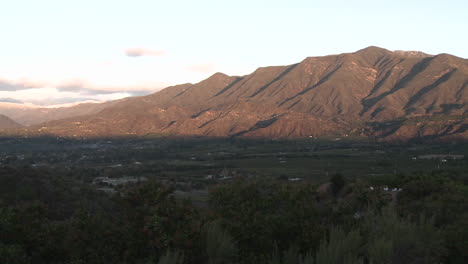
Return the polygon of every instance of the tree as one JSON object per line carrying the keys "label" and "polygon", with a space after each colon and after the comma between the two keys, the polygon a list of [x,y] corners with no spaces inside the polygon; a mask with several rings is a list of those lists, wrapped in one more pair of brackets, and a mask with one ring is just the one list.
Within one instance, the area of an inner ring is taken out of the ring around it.
{"label": "tree", "polygon": [[126,260],[141,259],[145,257],[158,257],[164,252],[170,249],[180,250],[184,252],[186,261],[190,263],[192,257],[196,258],[199,251],[200,244],[201,224],[200,216],[193,206],[188,202],[177,201],[172,194],[174,189],[157,182],[149,181],[149,182],[137,185],[126,190],[121,194],[120,203],[123,209],[122,214],[123,227],[127,239]]}
{"label": "tree", "polygon": [[366,254],[370,263],[408,264],[419,263],[438,263],[444,252],[443,240],[441,232],[435,228],[432,220],[428,220],[422,216],[415,222],[410,221],[410,219],[399,217],[393,208],[387,207],[380,213],[369,212],[365,220],[362,224],[363,232],[367,240],[366,247]]}
{"label": "tree", "polygon": [[342,174],[338,173],[337,173],[333,175],[330,180],[332,185],[331,184],[331,189],[334,196],[336,197],[337,195],[342,189],[346,184],[346,181]]}
{"label": "tree", "polygon": [[281,253],[293,245],[297,245],[301,249],[318,248],[318,243],[324,232],[323,223],[316,204],[316,187],[308,184],[291,184],[273,181],[261,180],[250,180],[244,179],[220,186],[210,194],[210,202],[218,217],[222,218],[226,228],[234,238],[237,243],[241,260],[247,263],[259,262],[271,254],[276,246]]}
{"label": "tree", "polygon": [[205,243],[206,253],[208,257],[208,264],[224,264],[233,263],[237,257],[237,247],[235,242],[231,235],[227,231],[222,228],[221,221],[217,220],[219,221],[214,221],[207,224],[204,229],[205,237]]}
{"label": "tree", "polygon": [[184,260],[184,255],[182,252],[175,250],[177,251],[173,251],[169,250],[159,259],[158,264],[183,264]]}
{"label": "tree", "polygon": [[339,228],[332,228],[330,231],[329,238],[321,241],[320,246],[313,259],[310,253],[305,258],[303,264],[359,264],[364,262],[359,256],[362,243],[362,238],[357,230],[354,230],[348,233]]}

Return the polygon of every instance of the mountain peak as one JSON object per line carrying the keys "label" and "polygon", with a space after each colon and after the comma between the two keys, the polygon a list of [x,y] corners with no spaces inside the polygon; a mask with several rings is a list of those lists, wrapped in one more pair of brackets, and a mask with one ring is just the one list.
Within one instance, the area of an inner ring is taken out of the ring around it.
{"label": "mountain peak", "polygon": [[359,50],[355,52],[356,54],[371,53],[390,53],[392,52],[386,49],[375,46],[370,46],[363,49]]}
{"label": "mountain peak", "polygon": [[223,83],[230,80],[232,77],[223,73],[219,72],[217,72],[215,73],[206,79],[196,84],[197,85],[215,85],[219,83]]}
{"label": "mountain peak", "polygon": [[217,72],[215,73],[208,78],[208,79],[215,78],[215,79],[218,78],[224,78],[229,77],[229,76],[225,74],[220,72]]}
{"label": "mountain peak", "polygon": [[353,53],[350,55],[354,55],[365,61],[370,65],[373,65],[384,56],[392,55],[393,54],[391,51],[375,46],[369,46],[369,47],[359,50]]}

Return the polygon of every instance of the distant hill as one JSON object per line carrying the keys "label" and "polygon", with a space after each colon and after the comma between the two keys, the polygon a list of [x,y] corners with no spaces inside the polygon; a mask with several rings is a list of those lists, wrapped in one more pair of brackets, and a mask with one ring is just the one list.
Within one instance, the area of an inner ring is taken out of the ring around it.
{"label": "distant hill", "polygon": [[0,115],[0,130],[5,129],[14,129],[21,128],[22,126],[10,118],[4,115]]}
{"label": "distant hill", "polygon": [[416,138],[420,137],[446,139],[460,138],[468,140],[468,60],[447,54],[431,55],[420,52],[391,51],[376,47],[369,47],[353,53],[308,58],[296,64],[284,66],[263,67],[246,76],[229,76],[219,72],[198,84],[186,84],[169,87],[151,95],[118,101],[96,113],[84,116],[49,122],[28,130],[27,133],[40,133],[70,136],[144,135],[148,134],[171,135],[233,136],[277,138],[329,136],[343,137],[350,136],[370,137],[387,140]]}
{"label": "distant hill", "polygon": [[28,105],[24,104],[0,102],[0,114],[8,116],[15,120],[19,123],[26,126],[39,124],[44,122],[86,115],[94,114],[119,101],[110,101],[112,102],[100,103],[94,103],[88,102],[77,104],[72,106],[52,107],[44,107]]}

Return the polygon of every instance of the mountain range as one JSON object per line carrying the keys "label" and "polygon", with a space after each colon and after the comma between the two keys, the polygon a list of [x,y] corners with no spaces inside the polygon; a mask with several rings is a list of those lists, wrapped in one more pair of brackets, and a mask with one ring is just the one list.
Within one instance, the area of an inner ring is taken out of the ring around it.
{"label": "mountain range", "polygon": [[424,138],[448,140],[453,139],[468,139],[468,60],[447,54],[429,55],[422,52],[406,51],[391,51],[377,47],[369,47],[353,53],[307,58],[298,63],[285,66],[262,67],[246,76],[229,76],[218,72],[200,83],[176,85],[147,96],[128,98],[92,106],[76,106],[57,114],[49,114],[47,122],[21,129],[17,133],[89,137],[131,135],[166,135],[230,137],[234,136],[251,137],[284,138],[333,136],[340,137],[368,137],[386,140],[403,140],[415,138]]}
{"label": "mountain range", "polygon": [[83,102],[69,105],[41,106],[18,103],[0,102],[0,113],[9,117],[19,123],[25,126],[30,126],[53,120],[65,119],[66,118],[94,114],[119,101],[114,101],[106,102],[104,103],[95,101],[93,102]]}

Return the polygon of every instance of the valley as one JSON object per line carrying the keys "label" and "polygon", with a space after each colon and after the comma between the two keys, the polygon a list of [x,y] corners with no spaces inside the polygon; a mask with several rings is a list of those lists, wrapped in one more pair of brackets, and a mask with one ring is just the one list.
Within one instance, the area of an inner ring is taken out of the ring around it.
{"label": "valley", "polygon": [[[379,258],[383,259],[398,258],[400,263],[412,263],[416,259],[446,260],[450,263],[463,263],[464,231],[468,172],[468,146],[464,143],[453,144],[416,142],[395,143],[371,141],[365,138],[349,138],[333,137],[294,139],[211,138],[205,137],[114,137],[87,139],[75,139],[56,137],[0,137],[0,259],[13,263],[42,263],[83,261],[87,263],[104,263],[108,262],[141,263],[157,258],[176,257],[182,263],[206,263],[213,259],[232,260],[236,263],[273,263],[289,255],[310,261],[328,250],[337,250],[339,256],[356,247],[351,256],[359,260],[373,258],[375,249],[381,247],[375,242],[384,239],[395,247]],[[398,248],[406,247],[409,240],[413,246],[408,254],[401,254]],[[332,242],[324,249],[319,244],[336,239],[328,236],[340,236],[339,242]],[[207,250],[218,247],[219,255]],[[220,243],[228,248],[219,248]]]}
{"label": "valley", "polygon": [[[40,170],[55,170],[65,172],[78,178],[82,183],[91,184],[98,178],[119,179],[126,177],[146,180],[151,179],[177,186],[181,190],[207,190],[212,186],[240,178],[257,178],[290,181],[294,179],[315,184],[326,182],[333,174],[340,173],[351,179],[365,177],[369,178],[395,174],[408,174],[438,170],[464,175],[468,169],[465,157],[468,156],[468,148],[466,144],[449,145],[445,144],[436,144],[428,145],[419,143],[407,144],[399,144],[372,142],[362,139],[360,141],[343,138],[311,138],[299,140],[290,140],[191,138],[131,138],[85,139],[77,140],[62,138],[5,138],[1,139],[0,166],[25,166]],[[460,155],[461,159],[453,159],[450,155]],[[432,160],[424,157],[429,155],[436,155]]]}

